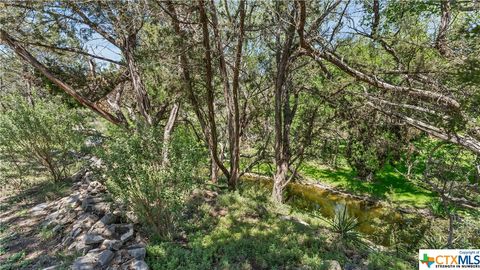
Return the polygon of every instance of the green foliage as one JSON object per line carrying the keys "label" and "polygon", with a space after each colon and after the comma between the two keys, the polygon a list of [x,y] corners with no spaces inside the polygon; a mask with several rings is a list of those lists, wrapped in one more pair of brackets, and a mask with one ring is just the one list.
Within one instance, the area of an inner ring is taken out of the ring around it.
{"label": "green foliage", "polygon": [[414,268],[410,265],[394,256],[390,256],[386,254],[377,252],[373,252],[369,254],[368,259],[369,264],[368,265],[368,269],[371,270],[402,270],[417,269],[415,268]]}
{"label": "green foliage", "polygon": [[348,129],[349,137],[345,151],[345,156],[348,163],[355,171],[359,178],[369,180],[373,180],[375,173],[381,170],[386,164],[399,157],[403,147],[407,142],[409,138],[408,129],[402,127],[394,124],[380,117],[377,112],[368,110],[364,111],[360,109],[355,112],[350,112],[356,115],[350,115],[354,120]]}
{"label": "green foliage", "polygon": [[196,175],[198,165],[204,155],[202,147],[196,141],[192,134],[179,126],[174,133],[170,148],[170,166],[162,166],[161,161],[162,146],[161,133],[158,128],[144,128],[131,133],[119,128],[112,130],[110,138],[105,148],[100,154],[106,165],[105,172],[108,180],[107,185],[111,192],[120,196],[145,224],[158,236],[164,239],[172,239],[177,231],[184,207],[184,203],[191,191],[195,186],[194,176]]}
{"label": "green foliage", "polygon": [[331,230],[339,235],[340,240],[345,241],[353,241],[358,240],[358,234],[356,230],[360,224],[357,218],[353,217],[348,214],[347,207],[345,204],[344,207],[335,209],[335,214],[332,220],[328,220]]}
{"label": "green foliage", "polygon": [[325,250],[325,240],[323,236],[319,235],[316,229],[309,228],[295,222],[279,219],[276,213],[269,211],[268,195],[256,190],[248,190],[240,192],[232,192],[220,195],[213,204],[201,200],[196,205],[188,222],[192,226],[186,230],[188,241],[184,243],[166,242],[153,243],[147,247],[147,260],[152,269],[291,269],[298,268],[321,269],[323,260],[330,259],[343,260],[344,256],[332,254]]}
{"label": "green foliage", "polygon": [[55,100],[50,100],[34,97],[32,104],[17,96],[11,96],[5,99],[5,109],[0,114],[0,150],[3,161],[9,163],[11,167],[17,168],[20,174],[33,173],[39,169],[48,171],[54,180],[58,181],[70,174],[69,169],[78,161],[77,157],[84,145],[87,136],[83,133],[87,125],[88,115],[83,111],[71,109]]}
{"label": "green foliage", "polygon": [[0,262],[0,270],[8,270],[23,269],[29,265],[30,264],[30,260],[26,259],[25,258],[26,253],[24,251],[13,254],[4,260],[6,261]]}

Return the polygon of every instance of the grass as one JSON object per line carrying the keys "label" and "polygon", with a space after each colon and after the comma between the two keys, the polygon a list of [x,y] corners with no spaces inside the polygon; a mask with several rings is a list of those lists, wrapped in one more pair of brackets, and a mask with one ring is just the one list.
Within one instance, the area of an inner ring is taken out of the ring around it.
{"label": "grass", "polygon": [[30,260],[26,259],[25,258],[25,252],[19,252],[10,256],[5,260],[2,262],[0,262],[0,270],[9,270],[22,269],[28,266],[31,262]]}
{"label": "grass", "polygon": [[[159,269],[328,269],[329,260],[337,260],[342,266],[362,264],[361,260],[368,260],[368,254],[373,251],[361,249],[352,243],[339,241],[340,235],[329,230],[327,222],[323,219],[293,210],[287,206],[275,206],[269,202],[269,192],[251,188],[243,188],[238,192],[229,192],[219,195],[214,203],[198,202],[194,204],[184,228],[184,240],[173,242],[152,242],[147,248],[147,261],[152,270]],[[404,269],[415,269],[401,259],[394,259],[386,255],[392,261],[399,260],[401,264],[410,266]],[[309,226],[301,224],[298,220],[306,221]],[[357,255],[352,257],[352,252]],[[291,217],[286,220],[285,216]]]}
{"label": "grass", "polygon": [[416,185],[404,177],[391,166],[387,166],[375,175],[374,181],[365,181],[357,178],[354,171],[347,167],[340,168],[335,170],[316,164],[312,162],[308,162],[303,165],[301,172],[309,178],[314,179],[345,190],[358,194],[367,194],[379,199],[389,201],[397,205],[419,207],[423,208],[428,206],[435,197],[435,194]]}
{"label": "grass", "polygon": [[55,236],[53,229],[46,228],[42,228],[39,233],[39,237],[44,241],[50,239]]}
{"label": "grass", "polygon": [[[379,172],[375,176],[374,181],[367,181],[357,178],[355,173],[352,169],[345,165],[335,169],[329,167],[315,162],[305,162],[300,169],[300,173],[304,176],[312,180],[327,184],[334,187],[359,195],[368,195],[380,200],[388,201],[398,206],[424,208],[429,206],[435,198],[435,194],[420,187],[407,179],[398,172],[390,165],[386,166]],[[254,172],[266,175],[273,175],[272,168],[269,164],[262,163],[254,168]]]}

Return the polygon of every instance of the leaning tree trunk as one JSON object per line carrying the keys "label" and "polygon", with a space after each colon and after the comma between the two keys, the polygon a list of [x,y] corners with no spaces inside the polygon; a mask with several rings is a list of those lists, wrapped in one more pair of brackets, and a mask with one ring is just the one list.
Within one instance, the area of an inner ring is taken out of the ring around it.
{"label": "leaning tree trunk", "polygon": [[162,167],[166,167],[170,164],[169,159],[169,151],[171,135],[176,121],[179,109],[180,106],[178,102],[173,105],[171,112],[170,110],[170,113],[169,118],[165,127],[163,136],[162,157]]}

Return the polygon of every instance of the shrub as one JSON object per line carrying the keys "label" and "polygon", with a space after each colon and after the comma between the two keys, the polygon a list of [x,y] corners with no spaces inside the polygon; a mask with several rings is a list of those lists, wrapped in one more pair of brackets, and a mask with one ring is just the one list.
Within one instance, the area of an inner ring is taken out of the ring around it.
{"label": "shrub", "polygon": [[373,252],[369,254],[368,259],[368,269],[371,270],[404,270],[415,269],[415,268],[407,262],[400,259],[396,256],[391,256],[387,254],[375,252]]}
{"label": "shrub", "polygon": [[77,160],[76,155],[81,149],[86,139],[82,131],[86,126],[86,113],[76,109],[72,109],[55,100],[46,100],[34,96],[34,105],[27,102],[21,97],[11,96],[4,99],[4,109],[0,114],[0,151],[5,162],[18,169],[19,173],[23,174],[28,172],[32,173],[39,168],[47,170],[51,175],[54,181],[59,181],[70,173],[69,169]]}
{"label": "shrub", "polygon": [[107,186],[113,194],[118,195],[136,214],[139,219],[155,234],[163,239],[173,239],[184,207],[185,201],[195,185],[194,176],[199,163],[204,155],[203,148],[196,141],[192,134],[179,126],[174,133],[170,146],[170,161],[168,167],[162,167],[161,162],[162,154],[162,131],[157,128],[140,128],[132,133],[119,129],[112,130],[110,138],[104,150],[100,154],[106,165]]}
{"label": "shrub", "polygon": [[352,241],[350,240],[358,240],[359,236],[356,230],[360,224],[357,218],[353,217],[348,214],[347,206],[345,205],[340,208],[336,208],[334,217],[332,219],[327,221],[330,226],[331,230],[339,235],[340,240]]}

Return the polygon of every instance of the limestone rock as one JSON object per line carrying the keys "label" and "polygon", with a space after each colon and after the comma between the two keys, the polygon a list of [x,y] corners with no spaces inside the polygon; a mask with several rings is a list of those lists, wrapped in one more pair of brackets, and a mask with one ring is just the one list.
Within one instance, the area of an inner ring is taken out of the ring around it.
{"label": "limestone rock", "polygon": [[71,269],[74,270],[90,270],[98,268],[98,263],[96,258],[95,257],[95,256],[90,255],[86,255],[76,259],[73,264]]}
{"label": "limestone rock", "polygon": [[339,262],[335,260],[327,260],[326,262],[325,260],[325,264],[328,268],[325,269],[329,270],[342,270],[342,269]]}
{"label": "limestone rock", "polygon": [[43,203],[39,204],[30,209],[30,211],[31,215],[35,217],[38,216],[46,215],[47,213],[47,209],[49,205],[48,203]]}
{"label": "limestone rock", "polygon": [[104,241],[104,239],[101,235],[93,234],[86,234],[84,240],[85,244],[89,245],[96,244],[100,243]]}
{"label": "limestone rock", "polygon": [[145,257],[146,253],[146,249],[142,247],[143,248],[138,248],[128,249],[128,253],[134,258],[139,260],[143,260]]}
{"label": "limestone rock", "polygon": [[130,269],[141,270],[149,270],[149,268],[145,261],[141,260],[134,260],[130,265]]}
{"label": "limestone rock", "polygon": [[127,231],[121,235],[120,240],[125,243],[127,241],[131,239],[134,235],[133,224],[130,224],[125,227],[129,230]]}
{"label": "limestone rock", "polygon": [[109,225],[116,222],[118,219],[119,218],[115,215],[108,213],[106,214],[102,217],[100,221],[105,225]]}
{"label": "limestone rock", "polygon": [[108,266],[110,262],[111,262],[114,257],[114,252],[113,252],[110,250],[104,250],[98,254],[98,263],[103,267],[104,267]]}
{"label": "limestone rock", "polygon": [[115,251],[120,249],[123,243],[119,240],[106,240],[102,242],[101,248],[103,248],[111,250],[115,250]]}

